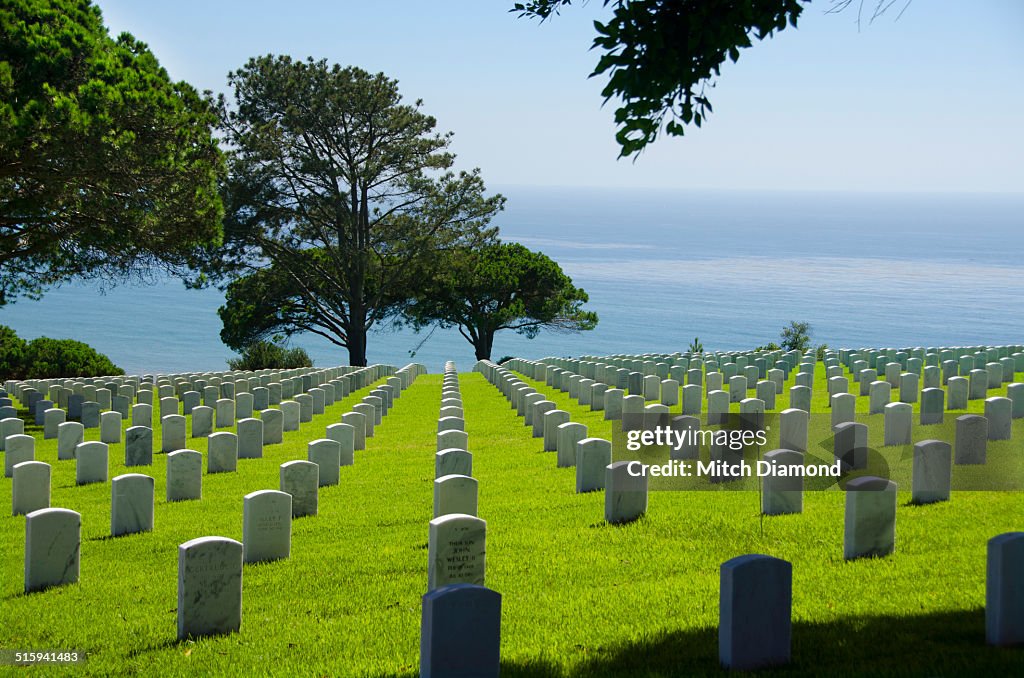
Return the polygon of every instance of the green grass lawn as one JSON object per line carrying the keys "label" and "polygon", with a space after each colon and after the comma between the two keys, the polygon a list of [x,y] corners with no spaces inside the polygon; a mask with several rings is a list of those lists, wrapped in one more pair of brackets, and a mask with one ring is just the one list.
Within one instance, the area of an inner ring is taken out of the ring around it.
{"label": "green grass lawn", "polygon": [[[488,522],[486,585],[502,594],[502,670],[504,676],[687,675],[717,672],[718,566],[727,559],[747,553],[765,553],[793,562],[793,664],[774,673],[1008,674],[1024,672],[1024,651],[988,648],[984,642],[985,542],[999,533],[1024,529],[1024,503],[1019,492],[954,492],[951,502],[921,507],[909,505],[909,492],[899,492],[896,553],[883,559],[842,560],[843,492],[807,492],[802,515],[761,518],[757,491],[652,491],[647,516],[632,524],[612,527],[603,521],[604,493],[575,494],[575,469],[559,469],[498,390],[477,373],[460,375],[474,474],[479,480],[479,516]],[[73,461],[56,461],[56,441],[43,441],[39,428],[26,426],[38,438],[36,458],[53,465],[52,505],[83,513],[80,583],[23,595],[24,517],[0,516],[0,649],[78,649],[90,655],[84,667],[36,667],[29,672],[66,674],[414,676],[418,669],[421,597],[427,585],[427,527],[431,516],[436,423],[442,375],[423,375],[404,393],[351,467],[343,468],[340,486],[321,488],[319,515],[294,521],[291,559],[244,567],[241,633],[180,643],[176,641],[177,545],[194,537],[216,535],[242,540],[242,495],[260,489],[277,489],[279,463],[305,457],[307,447],[370,389],[358,391],[264,451],[263,460],[239,460],[238,473],[204,476],[203,501],[164,503],[165,455],[157,454],[151,469],[130,469],[156,477],[155,532],[109,539],[110,483],[75,487]],[[610,438],[613,425],[563,394],[531,381],[596,436]],[[989,446],[989,461],[1008,474],[1021,471],[1023,430],[1017,421],[1014,441]],[[899,485],[909,487],[909,461],[901,448],[879,451]],[[819,364],[813,409],[826,412],[824,369]],[[111,446],[111,476],[123,473],[123,444]],[[873,447],[881,438],[881,416],[868,417]],[[953,438],[949,424],[921,436],[915,424],[915,437]],[[811,444],[828,439],[827,424],[813,423]],[[0,505],[10,507],[11,480],[0,480]]]}

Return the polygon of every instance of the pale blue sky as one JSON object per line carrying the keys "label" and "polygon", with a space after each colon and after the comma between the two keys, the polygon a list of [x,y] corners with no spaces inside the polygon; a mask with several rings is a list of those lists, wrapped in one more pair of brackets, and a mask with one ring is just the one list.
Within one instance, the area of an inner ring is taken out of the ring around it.
{"label": "pale blue sky", "polygon": [[513,0],[383,0],[376,2],[185,0],[161,3],[132,0],[97,0],[113,33],[126,30],[149,44],[171,75],[206,90],[225,91],[225,75],[254,55],[270,53],[320,57],[396,77],[407,100],[421,99],[442,130],[453,130],[459,168],[480,167],[489,186],[539,185],[737,189],[786,189],[890,191],[1024,191],[1024,4],[1021,0],[915,0],[897,22],[893,13],[858,31],[854,11],[826,16],[827,1],[810,4],[797,28],[743,51],[738,64],[727,66],[711,95],[715,111],[703,129],[692,129],[684,139],[664,138],[635,161],[617,159],[611,105],[601,109],[602,78],[588,79],[598,54],[588,51],[593,37],[592,19],[607,13],[599,0],[565,10],[562,16],[542,25],[507,12]]}

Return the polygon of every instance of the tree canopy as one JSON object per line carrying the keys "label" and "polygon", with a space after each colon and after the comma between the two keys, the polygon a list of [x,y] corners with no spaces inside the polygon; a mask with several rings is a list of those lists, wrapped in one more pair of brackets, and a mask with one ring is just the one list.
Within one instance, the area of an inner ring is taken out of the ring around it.
{"label": "tree canopy", "polygon": [[[608,75],[608,82],[602,91],[606,102],[615,98],[621,103],[615,111],[616,137],[621,149],[620,157],[635,155],[655,141],[661,131],[674,136],[683,136],[687,125],[701,126],[713,109],[708,94],[725,61],[737,62],[743,49],[790,26],[795,26],[808,0],[603,0],[604,5],[612,5],[612,17],[606,21],[594,21],[596,34],[591,48],[602,52],[591,76]],[[515,3],[511,11],[543,21],[557,14],[574,0],[528,0]],[[875,0],[872,21],[894,5],[897,0]],[[829,12],[841,12],[853,4],[851,0],[830,0]],[[864,6],[859,3],[858,22]]]}
{"label": "tree canopy", "polygon": [[22,296],[39,297],[46,287],[72,277],[93,275],[122,279],[149,271],[155,263],[181,273],[197,247],[219,239],[222,210],[217,183],[224,165],[212,132],[217,119],[213,107],[188,84],[173,82],[146,45],[126,33],[112,40],[103,24],[100,11],[87,0],[6,0],[0,8],[0,305]]}
{"label": "tree canopy", "polygon": [[229,178],[224,187],[226,213],[224,246],[209,250],[200,284],[213,281],[227,288],[227,304],[221,310],[225,342],[234,349],[274,334],[316,333],[349,350],[349,364],[365,365],[367,331],[398,315],[417,282],[412,272],[423,265],[418,262],[448,248],[483,242],[494,236],[488,220],[504,205],[501,195],[487,197],[479,171],[452,173],[454,156],[447,151],[452,135],[435,133],[436,120],[420,111],[422,103],[404,104],[395,80],[357,68],[270,55],[252,59],[229,77],[235,101],[220,100],[221,127],[228,154]]}
{"label": "tree canopy", "polygon": [[807,322],[791,321],[788,326],[784,327],[780,334],[780,340],[781,348],[787,351],[806,351],[810,344],[810,339],[811,325]]}
{"label": "tree canopy", "polygon": [[572,332],[594,329],[598,321],[596,313],[582,309],[588,298],[587,292],[574,286],[556,262],[540,252],[534,252],[517,243],[496,243],[477,248],[460,248],[447,253],[443,260],[429,272],[423,272],[424,281],[419,295],[406,311],[407,318],[418,328],[436,323],[444,327],[455,327],[474,347],[477,360],[490,359],[495,333],[502,330],[512,330],[531,339],[545,328],[557,331]]}

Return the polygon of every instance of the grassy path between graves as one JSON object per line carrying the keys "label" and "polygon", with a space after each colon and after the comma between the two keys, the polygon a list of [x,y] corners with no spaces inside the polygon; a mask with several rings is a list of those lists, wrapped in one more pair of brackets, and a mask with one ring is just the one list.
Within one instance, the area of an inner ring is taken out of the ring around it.
{"label": "grassy path between graves", "polygon": [[[842,561],[843,495],[839,492],[807,492],[803,515],[760,519],[757,492],[651,492],[648,515],[636,523],[615,528],[603,522],[603,493],[574,494],[574,469],[559,469],[497,389],[478,374],[459,375],[482,518],[487,521],[487,585],[502,594],[503,676],[659,676],[717,672],[718,568],[726,559],[746,553],[767,553],[793,562],[793,664],[777,674],[1020,672],[1024,664],[1022,652],[987,648],[984,643],[985,543],[991,536],[1024,527],[1021,493],[957,492],[951,502],[925,507],[906,506],[910,493],[902,493],[897,518],[897,553],[885,559]],[[426,588],[428,522],[432,516],[433,457],[441,375],[424,375],[406,390],[336,487],[321,488],[320,515],[295,521],[290,560],[244,567],[242,632],[183,644],[175,641],[177,545],[196,536],[219,535],[242,539],[242,495],[258,489],[277,488],[279,463],[305,457],[305,448],[368,390],[353,394],[264,452],[263,460],[240,460],[238,473],[205,476],[202,502],[163,503],[165,460],[158,454],[151,470],[158,486],[155,532],[109,539],[110,484],[74,487],[74,462],[56,462],[56,441],[37,440],[37,458],[54,465],[52,505],[83,512],[82,575],[79,584],[22,595],[24,517],[0,516],[0,648],[75,648],[91,654],[85,667],[32,669],[31,673],[89,674],[414,676],[418,667],[420,599]],[[612,424],[560,393],[538,386],[595,436],[609,437]],[[123,473],[123,444],[111,446],[111,476]],[[11,480],[0,480],[0,506],[10,506]],[[816,388],[815,410],[824,413],[823,386]],[[1017,440],[1006,448],[1021,454],[1020,424]]]}

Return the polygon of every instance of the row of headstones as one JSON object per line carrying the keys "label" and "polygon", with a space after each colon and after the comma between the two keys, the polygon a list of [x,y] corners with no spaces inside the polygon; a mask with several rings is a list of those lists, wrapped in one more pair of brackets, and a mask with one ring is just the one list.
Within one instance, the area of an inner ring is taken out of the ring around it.
{"label": "row of headstones", "polygon": [[[787,379],[789,372],[801,365],[800,373],[813,374],[814,356],[805,358],[800,351],[774,351],[697,357],[693,354],[647,354],[643,356],[612,356],[606,357],[584,356],[579,359],[546,358],[541,361],[620,388],[627,388],[626,376],[632,371],[644,376],[657,375],[663,379],[670,378],[680,383],[700,384],[701,368],[708,373],[721,372],[726,380],[739,375],[746,377],[750,385],[761,379],[773,379],[772,368],[782,371]],[[826,352],[824,361],[828,377],[842,376],[841,360],[845,362],[857,382],[861,368],[873,367],[878,374],[886,371],[894,387],[899,385],[892,373],[910,372],[920,377],[923,367],[938,367],[939,361],[943,360],[943,383],[956,373],[950,367],[957,367],[963,377],[976,367],[998,365],[1002,383],[1010,382],[1014,371],[1024,371],[1024,352],[1021,346],[1004,346],[985,350],[981,347],[950,349],[907,349],[903,352],[892,349],[873,351],[862,349],[863,353],[847,350]],[[924,369],[924,375],[928,386],[938,373]],[[967,351],[974,352],[971,356],[962,356],[959,361],[950,361],[952,357]],[[534,373],[533,378],[542,379],[540,375]]]}
{"label": "row of headstones", "polygon": [[878,374],[891,373],[891,363],[899,364],[899,372],[908,372],[915,375],[928,375],[927,368],[934,368],[941,371],[943,382],[954,375],[967,376],[973,369],[984,368],[989,365],[998,365],[1006,380],[1008,374],[1024,371],[1024,345],[1007,345],[996,347],[946,347],[894,349],[843,349],[826,352],[826,367],[843,364],[855,375],[865,368],[875,369]]}
{"label": "row of headstones", "polygon": [[[266,410],[263,419],[244,419],[238,422],[238,434],[220,431],[207,437],[207,473],[234,472],[239,458],[261,458],[264,444],[264,422],[269,423],[267,444],[282,443],[285,418],[279,410]],[[182,415],[168,415],[164,422],[163,451],[168,452],[167,499],[171,501],[201,498],[202,461],[200,452],[185,449]],[[106,442],[83,441],[84,427],[78,422],[60,423],[58,441],[58,459],[76,459],[76,485],[107,481],[110,453]],[[43,496],[49,505],[49,465],[44,475],[39,470],[26,471],[20,480],[13,469],[18,463],[34,461],[35,441],[31,435],[10,435],[11,447],[5,456],[5,477],[14,477],[13,510],[14,515],[27,512],[19,505],[36,506]],[[328,438],[309,442],[308,457],[323,467],[322,484],[336,484],[340,465],[351,465],[356,438],[355,430],[349,423],[328,427]],[[126,431],[125,466],[147,466],[152,464],[153,448],[153,430],[143,426],[133,426]],[[402,376],[392,377],[376,399],[375,414],[384,410],[383,400],[403,385]],[[372,429],[374,419],[359,413],[360,432]],[[414,369],[406,378],[409,384],[419,371]],[[45,477],[45,492],[41,485]]]}
{"label": "row of headstones", "polygon": [[[85,406],[84,416],[91,419],[97,417],[99,411],[114,410],[127,419],[131,403],[154,405],[154,387],[160,399],[176,395],[182,398],[184,391],[194,387],[204,392],[209,406],[218,398],[233,398],[236,387],[241,391],[253,389],[257,400],[261,397],[255,388],[268,385],[275,379],[282,379],[289,393],[294,389],[296,394],[309,389],[309,384],[318,384],[324,379],[337,377],[340,373],[357,372],[358,368],[344,366],[305,374],[312,368],[282,372],[268,372],[237,381],[221,381],[221,373],[191,374],[186,377],[158,377],[155,384],[152,377],[105,377],[82,380],[60,379],[23,382],[7,382],[40,425],[43,411],[53,407],[66,409],[70,420],[81,420]],[[256,373],[234,373],[237,378]],[[198,393],[192,392],[190,400],[198,400]],[[173,386],[170,382],[171,378],[178,379]]]}
{"label": "row of headstones", "polygon": [[[731,559],[721,566],[719,601],[719,660],[723,666],[740,671],[787,664],[791,659],[792,565],[786,561],[756,553]],[[466,582],[434,587],[423,597],[420,656],[421,676],[499,676],[501,596],[478,583]],[[178,639],[238,631],[241,625],[243,563],[247,560],[246,544],[220,537],[204,537],[181,544],[178,550]],[[1024,567],[1024,532],[1000,534],[988,541],[986,581],[986,641],[993,646],[1011,646],[1024,642],[1024,592],[1019,585],[1019,573]],[[26,572],[50,578],[37,580],[43,587],[78,580],[81,537],[81,516],[67,509],[42,509],[28,515],[26,522]],[[453,517],[441,527],[431,529],[431,539],[446,539],[458,545],[461,557],[479,552],[481,580],[485,530],[474,524],[455,525],[459,518]],[[273,507],[266,515],[274,534],[284,535],[286,520],[279,520],[289,497],[284,493],[274,493],[261,503],[246,503],[251,512],[259,505]]]}
{"label": "row of headstones", "polygon": [[[151,477],[133,473],[115,477],[112,481],[112,536],[143,530],[118,527],[123,522],[118,519],[118,505],[124,509],[119,513],[129,519],[133,516],[149,516],[143,521],[151,530],[155,488]],[[39,461],[27,460],[14,463],[12,469],[12,515],[22,515],[50,505],[51,465]],[[202,496],[202,454],[198,451],[183,449],[167,454],[166,501],[200,500]],[[79,444],[76,452],[76,485],[82,485],[107,482],[109,468],[108,449],[104,443],[92,441]],[[318,482],[321,486],[338,484],[339,466],[352,464],[341,453],[341,445],[333,441],[317,440],[308,444],[308,457],[322,469]],[[211,438],[207,458],[207,474],[234,472],[238,466],[234,448],[226,438]],[[315,514],[316,498],[314,493],[309,499],[295,503],[299,510],[306,511],[310,505]],[[148,478],[148,500],[143,499],[137,484],[144,478]],[[282,485],[286,484],[286,475],[282,466]]]}
{"label": "row of headstones", "polygon": [[[1005,358],[1013,357],[1016,372],[1024,371],[1024,345],[1005,345],[996,347],[982,346],[960,347],[918,347],[898,349],[845,349],[824,351],[826,368],[843,363],[855,374],[854,364],[861,359],[867,366],[883,371],[884,366],[892,361],[900,363],[902,370],[920,374],[923,366],[942,366],[946,369],[945,363],[953,359],[963,376],[974,367],[992,362],[1000,362],[1005,365]],[[764,379],[767,371],[773,364],[789,372],[805,359],[803,352],[775,350],[738,352],[651,354],[618,354],[604,357],[585,355],[574,361],[579,365],[586,361],[596,361],[641,372],[646,375],[657,374],[663,378],[671,377],[681,379],[681,373],[689,367],[703,367],[708,371],[732,369],[730,377],[749,365],[759,366],[759,377]],[[545,358],[543,362],[560,361],[572,363],[573,359]],[[678,377],[671,372],[673,368],[681,370]],[[594,374],[587,374],[584,366],[583,375],[594,378]],[[961,359],[966,355],[970,362]]]}
{"label": "row of headstones", "polygon": [[[308,449],[309,460],[286,461],[280,468],[280,490],[262,490],[245,495],[243,515],[243,543],[218,537],[206,537],[193,540],[179,547],[178,639],[235,631],[241,624],[241,563],[274,560],[290,557],[292,518],[318,514],[318,487],[338,483],[337,474],[332,473],[341,460],[341,443],[326,439],[310,442]],[[26,514],[25,592],[78,581],[81,516],[74,511],[41,507]],[[154,480],[138,473],[115,477],[112,486],[112,536],[153,529]],[[190,450],[179,450],[168,455],[168,500],[201,499],[201,454]],[[15,484],[23,477],[26,481],[15,493],[20,501],[32,488],[49,502],[49,465],[37,461],[18,464]],[[198,476],[198,486],[189,496],[171,497],[171,488],[179,458],[189,466],[191,478]],[[397,376],[398,383],[409,385],[424,368],[414,364]],[[238,560],[237,576],[231,564]]]}
{"label": "row of headstones", "polygon": [[[956,446],[957,458],[980,460],[971,463],[985,463],[985,439],[998,440],[1010,439],[1012,434],[1011,421],[1017,402],[1004,398],[991,398],[986,403],[986,418],[975,415],[964,415],[957,420]],[[625,421],[654,423],[667,412],[655,405],[645,405],[639,396],[621,396],[620,392],[611,394],[605,413],[605,419],[617,419],[625,416]],[[904,445],[911,443],[912,427],[912,410],[910,405],[893,403],[885,408],[885,445]],[[863,438],[866,449],[866,426],[858,423],[855,427],[852,396],[833,396],[832,426],[852,425],[835,438],[837,447],[848,439],[852,441],[854,431],[858,440]],[[807,410],[789,408],[780,415],[783,445],[806,451],[808,421]],[[709,395],[708,425],[722,424],[729,411],[729,404],[724,394],[719,392]],[[757,415],[764,412],[764,404],[757,399],[744,399],[740,404],[740,415]],[[936,418],[934,408],[922,407],[921,424],[941,423],[941,405]],[[512,394],[512,402],[519,394]]]}
{"label": "row of headstones", "polygon": [[[267,408],[260,411],[258,420],[250,416],[237,418],[233,400],[219,400],[216,415],[216,428],[237,425],[241,447],[254,449],[251,453],[242,452],[241,456],[258,456],[259,420],[264,423],[265,432],[262,438],[266,444],[280,444],[283,432],[298,430],[300,423],[311,421],[314,415],[324,413],[323,402],[303,393],[294,400],[281,401],[279,409]],[[61,448],[73,449],[79,426],[88,427],[78,422],[64,422],[63,410],[47,410],[44,425],[44,439],[57,437],[59,457]],[[164,453],[185,447],[186,415],[174,414],[161,415],[162,435],[161,448]],[[198,405],[192,411],[192,438],[209,437],[214,431],[214,410]],[[133,438],[133,428],[140,429],[136,436],[142,436],[141,429],[149,429],[151,438],[152,410],[150,405],[138,404],[132,407],[131,426],[125,434],[130,442]],[[118,413],[109,412],[102,415],[100,438],[102,442],[114,443],[120,441],[120,421]],[[351,376],[361,376],[357,383],[376,380],[393,368],[386,366],[372,366],[353,372]],[[60,443],[62,430],[68,431],[64,437],[68,441],[64,446]]]}
{"label": "row of headstones", "polygon": [[428,529],[428,583],[421,616],[420,676],[464,676],[498,676],[500,651],[501,595],[485,587],[486,522],[478,517],[478,481],[472,475],[472,455],[468,450],[468,437],[457,371],[454,361],[447,361],[444,368],[437,433],[433,495],[433,516]]}
{"label": "row of headstones", "polygon": [[[661,379],[659,375],[650,375],[615,367],[610,375],[607,364],[563,359],[545,359],[557,363],[546,367],[544,378],[547,384],[569,393],[594,409],[602,409],[606,391],[612,385],[649,400],[661,399],[662,404],[674,407],[678,402],[683,366],[659,363],[647,368],[675,375],[679,369],[678,379]],[[707,373],[705,391],[712,400],[710,393],[727,389],[729,404],[745,400],[752,385],[767,411],[775,410],[776,395],[781,393],[788,375],[781,369],[768,369],[765,379],[758,381],[758,367],[747,365],[745,375],[730,375],[729,371]],[[854,381],[860,381],[860,394],[870,396],[872,413],[879,413],[890,400],[891,388],[899,387],[901,402],[918,402],[918,374],[902,373],[900,363],[887,364],[886,381],[877,380],[875,369],[864,369],[854,375]],[[968,399],[985,399],[988,390],[1013,381],[1015,358],[1008,357],[1001,360],[1008,365],[1004,373],[997,363],[992,371],[972,370],[970,378],[954,377],[945,381],[950,390],[948,410],[966,409]],[[801,362],[798,367],[795,384],[790,390],[791,405],[800,409],[809,409],[813,387],[814,362]],[[941,412],[943,399],[938,368],[925,367],[924,389],[920,393],[929,410]],[[687,370],[688,385],[683,386],[683,414],[699,414],[701,406],[701,370]],[[828,394],[832,396],[849,392],[849,381],[837,359],[827,358]],[[1007,390],[1015,412],[1024,417],[1024,385],[1011,383]],[[523,372],[522,364],[530,361],[513,360],[510,364],[511,368]],[[725,396],[716,393],[713,399],[720,404]],[[587,379],[587,372],[594,374],[597,379]],[[718,369],[709,364],[706,369]]]}
{"label": "row of headstones", "polygon": [[340,423],[327,425],[325,435],[327,440],[334,440],[341,444],[343,455],[347,457],[356,451],[365,449],[367,438],[374,437],[375,427],[383,422],[383,418],[395,405],[403,390],[407,389],[417,377],[425,373],[427,369],[421,364],[409,364],[394,372],[393,376],[388,377],[385,383],[372,391],[353,407],[351,411],[343,414]]}
{"label": "row of headstones", "polygon": [[[611,443],[600,439],[586,438],[585,433],[575,442],[572,458],[577,467],[577,492],[599,489],[603,469],[606,494],[606,521],[623,522],[637,519],[647,511],[647,476],[637,474],[629,461],[611,463]],[[987,420],[977,415],[964,415],[957,420],[956,454],[949,443],[936,440],[922,441],[914,446],[912,485],[914,502],[922,504],[948,500],[951,492],[952,464],[979,464],[985,462]],[[803,452],[807,451],[809,415],[804,411],[790,408],[782,413],[780,424],[780,442],[795,449],[779,449],[767,454],[764,459],[772,464],[803,466]],[[773,474],[763,478],[762,509],[769,515],[802,511],[803,476],[785,476]],[[865,469],[867,465],[867,425],[859,423],[848,423],[837,427],[834,440],[834,458],[847,470]],[[502,367],[483,361],[476,367],[512,401],[517,395],[526,404],[524,413],[546,419],[558,411],[522,390],[523,383]],[[699,447],[692,429],[700,430],[700,421],[695,417],[683,415],[672,418],[671,427],[690,442],[670,452],[672,460],[699,459]],[[854,541],[846,550],[849,557],[860,557],[864,549],[856,544],[855,537],[863,532],[861,524],[878,525],[878,517],[869,513],[865,519],[854,500],[860,495],[848,495],[847,535]],[[734,450],[727,444],[711,443],[711,460],[731,467],[742,461],[742,450]],[[648,416],[652,405],[637,411],[642,427],[665,420],[666,412],[657,412],[655,417]],[[565,426],[556,415],[544,428]],[[623,430],[637,426],[628,415],[623,420]],[[712,477],[711,482],[727,481],[730,476]],[[883,538],[873,534],[867,543],[872,544]],[[892,515],[893,526],[895,518],[895,498],[893,494]],[[858,488],[852,480],[848,487]],[[637,397],[637,408],[643,407]]]}
{"label": "row of headstones", "polygon": [[[1013,384],[1022,387],[1013,391],[1013,397],[991,397],[986,399],[984,405],[984,418],[986,422],[986,435],[988,440],[1011,440],[1013,420],[1024,416],[1024,384]],[[878,409],[873,401],[869,414],[882,414],[885,428],[885,445],[900,445],[909,443],[913,424],[913,406],[908,403],[886,403]],[[919,426],[944,424],[943,393],[942,389],[926,389],[919,413]],[[831,398],[831,423],[833,427],[856,421],[855,398],[852,394],[837,394]],[[957,418],[958,422],[965,417],[973,417],[979,415],[963,415]]]}
{"label": "row of headstones", "polygon": [[[534,438],[544,438],[546,451],[556,451],[558,467],[575,467],[576,493],[601,490],[605,492],[605,520],[610,523],[623,523],[635,520],[647,511],[646,479],[640,481],[629,473],[625,462],[612,462],[612,446],[609,440],[588,436],[585,425],[568,421],[569,413],[556,409],[555,403],[520,380],[509,370],[490,361],[479,361],[474,368],[502,393],[531,430]],[[641,410],[655,412],[659,420],[667,415],[667,407],[660,405],[643,406],[643,399],[637,396],[626,396],[638,399]]]}
{"label": "row of headstones", "polygon": [[[605,410],[605,419],[619,419],[623,410],[634,411],[639,408],[639,397],[624,404],[625,391],[613,389],[558,368],[546,367],[545,376],[548,384],[567,392],[582,405],[590,405],[592,411]],[[986,402],[986,416],[992,423],[989,429],[990,440],[1010,439],[1011,419],[1024,417],[1024,384],[1010,384],[1007,390],[1008,397],[989,398]],[[909,440],[912,409],[904,403],[888,403],[890,384],[876,381],[870,385],[870,414],[885,413],[894,433],[889,444],[907,444]],[[728,415],[730,405],[746,393],[745,383],[727,393],[718,389],[707,393],[708,420],[718,422]],[[945,394],[940,387],[923,390],[920,418],[921,426],[943,423],[943,403]],[[758,384],[759,398],[743,398],[739,401],[741,414],[757,414],[774,409],[775,387],[761,388],[772,383],[763,381]],[[830,400],[833,426],[854,421],[856,400],[853,395],[843,392],[833,394]],[[956,377],[951,381],[949,409],[965,409],[967,405],[966,380]],[[811,392],[810,387],[798,384],[790,389],[791,408],[810,412]],[[683,414],[701,414],[701,399],[699,386],[685,386]],[[509,365],[524,374],[536,373],[536,363],[515,358]],[[669,382],[669,393],[676,394],[679,386],[672,380],[664,380]],[[713,378],[717,372],[709,375],[709,387],[717,385]],[[674,397],[662,402],[666,407],[675,404]],[[835,377],[830,381],[830,391],[836,379],[846,379]],[[657,380],[656,375],[643,380]],[[656,407],[646,406],[651,410],[661,410]],[[744,377],[732,377],[742,381]]]}
{"label": "row of headstones", "polygon": [[[687,370],[687,378],[691,382],[683,386],[681,379],[663,378],[615,367],[610,374],[600,372],[609,366],[602,363],[582,362],[575,368],[567,368],[520,359],[514,359],[506,364],[512,369],[567,393],[582,405],[589,405],[592,411],[606,411],[606,419],[617,419],[621,400],[628,393],[648,401],[658,401],[666,407],[674,407],[680,403],[680,387],[682,392],[682,413],[687,414],[701,414],[704,395],[708,397],[710,408],[743,401],[752,387],[767,411],[775,409],[776,395],[781,392],[788,377],[783,370],[770,369],[767,378],[756,382],[754,386],[748,386],[748,378],[744,376],[731,376],[728,391],[723,391],[723,374],[719,372],[708,372],[706,380],[699,369]],[[797,381],[807,382],[790,389],[791,400],[810,408],[813,365],[807,364],[800,367],[809,371],[799,373]],[[592,379],[572,369],[593,372],[598,378]],[[574,362],[567,359],[550,359],[566,365]]]}
{"label": "row of headstones", "polygon": [[433,488],[433,515],[435,519],[451,514],[478,516],[478,482],[472,475],[472,455],[468,448],[468,435],[465,430],[465,419],[456,366],[454,362],[448,361],[445,365],[443,377],[435,456],[435,478]]}
{"label": "row of headstones", "polygon": [[[97,394],[97,389],[106,389],[110,396],[117,394],[132,400],[140,394],[146,398],[151,398],[153,390],[157,391],[159,397],[174,395],[181,397],[185,391],[193,390],[202,392],[208,386],[223,387],[221,397],[233,397],[234,392],[247,392],[258,386],[265,387],[274,382],[290,382],[285,388],[293,388],[295,392],[304,392],[312,386],[362,369],[351,366],[339,366],[331,368],[302,368],[286,370],[231,371],[227,372],[181,373],[166,375],[121,376],[111,377],[73,378],[15,381],[8,381],[8,390],[29,389],[54,395],[60,392],[49,390],[55,387],[66,390],[63,400],[72,395],[86,396],[88,400],[96,401],[108,394]],[[294,387],[289,386],[294,381]]]}
{"label": "row of headstones", "polygon": [[[232,426],[236,420],[252,417],[254,410],[263,410],[282,402],[282,398],[294,397],[305,420],[323,412],[325,407],[387,374],[395,373],[393,366],[375,365],[364,368],[333,368],[316,372],[279,383],[270,383],[268,387],[256,386],[251,391],[235,395],[230,382],[218,386],[206,386],[204,394],[187,390],[179,401],[170,385],[160,386],[159,413],[161,417],[181,412],[185,416],[196,414],[194,426],[201,436],[212,429]],[[139,392],[139,402],[131,406],[129,398],[117,396],[114,403],[84,401],[85,396],[73,395],[65,413],[50,400],[38,400],[28,408],[34,412],[36,424],[52,428],[65,419],[78,420],[87,428],[99,428],[112,436],[120,421],[114,413],[126,420],[130,415],[134,425],[152,426],[152,389]],[[347,375],[332,377],[340,369],[351,370]]]}
{"label": "row of headstones", "polygon": [[[178,415],[178,400],[174,397],[165,397],[160,400],[161,421],[171,416],[181,418],[169,420],[172,433],[178,430],[185,416],[193,416],[193,437],[204,437],[214,432],[215,428],[224,428],[253,418],[254,396],[249,393],[241,393],[237,399],[220,398],[215,401],[215,408],[197,405],[190,407],[189,401],[185,402],[184,415]],[[334,384],[324,384],[323,388],[311,388],[309,392],[296,395],[294,400],[279,401],[285,421],[286,430],[293,430],[297,423],[311,421],[314,415],[323,414],[326,407],[334,404],[336,392]],[[120,442],[122,413],[113,411],[100,413],[97,402],[85,402],[81,410],[80,423],[85,428],[99,428],[99,439],[103,442]],[[43,438],[58,437],[57,430],[67,419],[66,411],[56,408],[38,409],[48,404],[47,399],[37,403],[36,424],[43,426]],[[152,427],[153,409],[151,405],[138,404],[131,407],[131,426]],[[346,376],[338,385],[343,398],[349,386]],[[268,402],[259,401],[261,412],[269,408]]]}

